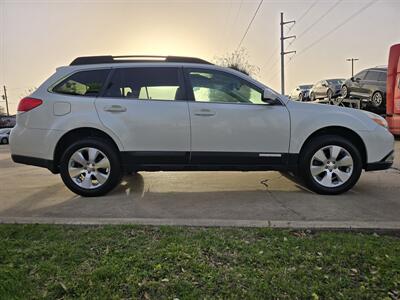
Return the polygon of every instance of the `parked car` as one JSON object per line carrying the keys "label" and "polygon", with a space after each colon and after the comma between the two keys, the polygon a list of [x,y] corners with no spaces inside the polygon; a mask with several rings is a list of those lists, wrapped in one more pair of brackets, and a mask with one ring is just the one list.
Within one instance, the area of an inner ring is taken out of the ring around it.
{"label": "parked car", "polygon": [[344,98],[348,98],[352,97],[362,99],[367,99],[369,105],[375,108],[380,108],[385,109],[386,99],[386,89],[387,67],[376,67],[374,68],[366,69],[358,73],[354,76],[344,82],[342,86],[342,94]]}
{"label": "parked car", "polygon": [[6,128],[2,128],[4,129],[0,129],[0,144],[8,144],[9,142],[9,137],[11,130],[12,129]]}
{"label": "parked car", "polygon": [[328,79],[324,80],[321,80],[314,84],[310,91],[310,101],[314,101],[318,99],[323,99],[327,98],[329,100],[339,97],[341,94],[341,89],[342,85],[345,80],[346,79]]}
{"label": "parked car", "polygon": [[18,107],[17,124],[11,133],[11,155],[15,162],[47,168],[54,173],[60,173],[62,180],[70,190],[83,196],[102,196],[118,185],[123,174],[138,171],[167,171],[234,170],[238,171],[277,170],[293,174],[311,190],[324,194],[337,194],[350,190],[359,179],[362,169],[369,171],[389,168],[393,162],[394,137],[388,132],[386,120],[373,113],[338,107],[292,101],[243,73],[227,68],[217,66],[200,59],[179,57],[169,57],[153,59],[129,57],[98,56],[77,58],[68,66],[57,68],[56,72],[28,97],[21,100]]}
{"label": "parked car", "polygon": [[294,88],[290,94],[289,93],[289,98],[293,100],[304,101],[308,101],[309,99],[309,92],[312,87],[312,85],[307,84],[305,85],[300,85]]}

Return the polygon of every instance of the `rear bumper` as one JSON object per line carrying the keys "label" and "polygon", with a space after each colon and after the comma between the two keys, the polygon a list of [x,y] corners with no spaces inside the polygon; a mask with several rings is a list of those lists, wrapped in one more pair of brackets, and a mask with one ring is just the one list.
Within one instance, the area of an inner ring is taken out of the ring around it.
{"label": "rear bumper", "polygon": [[52,160],[48,160],[40,158],[31,157],[27,156],[15,155],[11,155],[13,161],[16,163],[24,164],[29,165],[46,168],[55,174],[58,173],[58,168],[57,168]]}
{"label": "rear bumper", "polygon": [[394,160],[394,151],[392,151],[387,155],[382,159],[382,160],[378,162],[368,163],[365,168],[365,171],[373,171],[389,169],[392,165]]}

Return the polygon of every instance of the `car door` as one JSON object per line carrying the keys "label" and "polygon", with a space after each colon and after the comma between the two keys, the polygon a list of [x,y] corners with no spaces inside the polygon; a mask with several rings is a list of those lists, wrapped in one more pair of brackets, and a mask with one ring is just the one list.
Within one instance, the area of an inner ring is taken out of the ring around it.
{"label": "car door", "polygon": [[352,82],[351,93],[353,96],[362,97],[364,96],[364,93],[362,89],[363,81],[364,80],[367,73],[367,71],[361,71],[352,78]]}
{"label": "car door", "polygon": [[125,156],[130,163],[151,164],[164,164],[187,163],[189,159],[190,143],[190,126],[188,104],[185,98],[182,69],[171,67],[133,67],[131,68],[117,68],[113,70],[105,91],[96,99],[95,103],[101,122],[118,136],[124,147]]}
{"label": "car door", "polygon": [[328,82],[325,80],[321,81],[321,83],[319,93],[319,97],[322,98],[326,98],[327,96],[327,92],[329,85],[328,87]]}
{"label": "car door", "polygon": [[315,91],[315,94],[316,98],[321,98],[324,96],[322,96],[323,94],[322,89],[323,91],[323,87],[322,85],[323,81],[320,81],[316,83],[314,91]]}
{"label": "car door", "polygon": [[379,72],[373,70],[369,70],[371,71],[368,71],[364,79],[360,83],[360,92],[363,97],[367,98],[371,97],[373,92],[377,90],[378,86],[378,84]]}
{"label": "car door", "polygon": [[248,81],[236,75],[224,71],[201,68],[192,68],[185,71],[190,96],[193,100],[189,102],[189,107],[191,123],[191,163],[198,164],[228,164],[239,165],[256,164],[279,165],[285,161],[289,149],[290,127],[289,113],[284,105],[268,105],[262,101],[263,89]]}

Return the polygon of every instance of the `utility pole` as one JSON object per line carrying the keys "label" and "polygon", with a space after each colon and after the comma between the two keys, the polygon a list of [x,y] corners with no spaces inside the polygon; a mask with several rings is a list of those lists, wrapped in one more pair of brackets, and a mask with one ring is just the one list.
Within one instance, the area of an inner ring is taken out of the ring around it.
{"label": "utility pole", "polygon": [[281,12],[280,15],[281,37],[280,35],[281,51],[280,53],[281,57],[281,94],[284,95],[285,93],[285,78],[284,59],[285,55],[293,53],[296,53],[296,51],[291,51],[285,52],[284,47],[284,41],[287,39],[295,39],[296,37],[295,35],[289,36],[284,36],[284,26],[288,24],[294,24],[295,22],[294,20],[290,21],[284,21],[283,12]]}
{"label": "utility pole", "polygon": [[9,108],[8,103],[7,92],[6,87],[4,84],[3,87],[4,93],[2,97],[6,104],[7,117],[8,115],[9,117]]}
{"label": "utility pole", "polygon": [[349,58],[345,60],[350,62],[351,61],[352,70],[351,75],[352,78],[354,75],[354,62],[360,60],[357,58]]}

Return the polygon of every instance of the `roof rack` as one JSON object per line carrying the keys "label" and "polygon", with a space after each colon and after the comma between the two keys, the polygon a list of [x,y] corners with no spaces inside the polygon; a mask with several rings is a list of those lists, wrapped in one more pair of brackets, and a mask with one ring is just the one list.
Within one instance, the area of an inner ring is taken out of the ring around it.
{"label": "roof rack", "polygon": [[101,56],[91,56],[79,57],[73,60],[70,64],[70,66],[92,64],[98,64],[125,63],[130,62],[128,63],[137,62],[165,62],[188,63],[207,64],[211,64],[211,63],[202,59],[192,57],[170,56],[161,56],[139,55],[116,56],[106,55]]}

